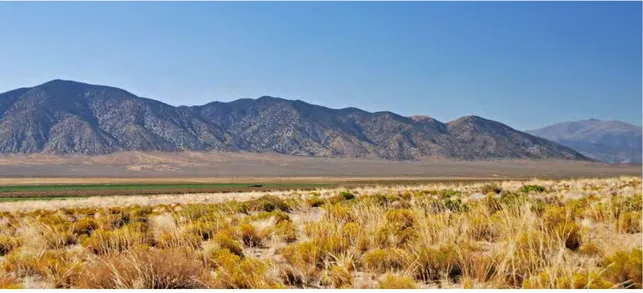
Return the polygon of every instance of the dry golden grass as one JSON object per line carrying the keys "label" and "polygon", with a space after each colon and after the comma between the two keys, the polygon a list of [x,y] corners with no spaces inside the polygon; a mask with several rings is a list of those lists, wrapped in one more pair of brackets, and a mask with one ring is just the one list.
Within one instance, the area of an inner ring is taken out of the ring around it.
{"label": "dry golden grass", "polygon": [[534,180],[529,182],[509,181],[493,184],[438,184],[362,187],[349,190],[333,189],[263,193],[118,198],[121,202],[108,198],[54,202],[45,207],[29,202],[6,203],[0,213],[0,288],[641,288],[641,221],[642,203],[640,178],[621,177],[617,178],[552,181]]}

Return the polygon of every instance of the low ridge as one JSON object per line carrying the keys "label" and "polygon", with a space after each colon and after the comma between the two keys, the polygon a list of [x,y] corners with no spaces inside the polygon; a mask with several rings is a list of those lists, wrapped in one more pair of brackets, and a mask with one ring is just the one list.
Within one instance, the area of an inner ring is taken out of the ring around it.
{"label": "low ridge", "polygon": [[575,149],[585,155],[595,159],[610,163],[642,163],[643,144],[642,137],[643,128],[633,125],[618,121],[604,121],[592,118],[587,120],[561,123],[552,125],[539,129],[527,131],[529,133],[546,139],[551,140]]}

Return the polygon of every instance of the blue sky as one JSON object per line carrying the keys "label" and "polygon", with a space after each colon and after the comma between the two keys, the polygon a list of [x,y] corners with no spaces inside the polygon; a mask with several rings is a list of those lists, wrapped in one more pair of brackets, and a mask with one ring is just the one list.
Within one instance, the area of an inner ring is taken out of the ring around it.
{"label": "blue sky", "polygon": [[187,3],[173,2],[33,3],[1,2],[0,10],[0,92],[24,86],[32,86],[57,78],[120,87],[140,96],[152,98],[174,105],[192,105],[268,95],[301,100],[334,108],[354,106],[370,111],[388,110],[402,115],[425,114],[445,122],[467,115],[477,115],[502,122],[523,130],[559,122],[592,118],[623,121],[640,125],[642,112],[641,3],[555,2],[351,2],[195,2]]}

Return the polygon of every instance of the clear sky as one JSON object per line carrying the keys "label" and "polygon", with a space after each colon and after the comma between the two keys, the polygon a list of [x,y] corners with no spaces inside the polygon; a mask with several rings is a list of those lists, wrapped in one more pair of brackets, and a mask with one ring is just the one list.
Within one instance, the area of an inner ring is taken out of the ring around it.
{"label": "clear sky", "polygon": [[174,105],[193,105],[268,95],[301,100],[334,108],[354,106],[370,111],[391,111],[402,115],[425,114],[444,122],[466,115],[478,115],[523,130],[559,122],[592,118],[623,121],[640,125],[642,112],[641,3],[555,2],[386,2],[253,2],[173,2],[33,3],[1,2],[0,10],[0,92],[20,87],[36,85],[57,78],[120,87],[140,96],[156,99]]}

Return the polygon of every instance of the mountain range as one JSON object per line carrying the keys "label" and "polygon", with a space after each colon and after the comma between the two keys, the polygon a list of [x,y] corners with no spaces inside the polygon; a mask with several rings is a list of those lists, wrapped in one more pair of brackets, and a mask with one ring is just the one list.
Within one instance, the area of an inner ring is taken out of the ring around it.
{"label": "mountain range", "polygon": [[38,153],[65,154],[105,154],[123,151],[244,151],[304,156],[370,158],[396,160],[420,160],[428,158],[445,158],[465,160],[510,159],[550,159],[593,160],[569,147],[519,131],[501,123],[470,115],[444,124],[427,116],[406,117],[389,112],[369,112],[355,108],[332,109],[304,102],[264,96],[257,99],[242,99],[231,102],[214,102],[199,106],[173,106],[154,100],[140,97],[118,88],[61,80],[54,80],[31,88],[21,88],[0,94],[0,154],[27,154]]}
{"label": "mountain range", "polygon": [[604,121],[596,119],[590,119],[581,121],[559,123],[539,129],[527,131],[527,133],[560,143],[576,150],[587,156],[604,162],[613,163],[641,163],[643,150],[642,136],[643,130],[642,126],[637,126],[618,121]]}

